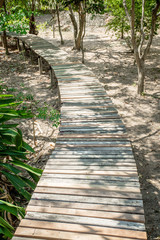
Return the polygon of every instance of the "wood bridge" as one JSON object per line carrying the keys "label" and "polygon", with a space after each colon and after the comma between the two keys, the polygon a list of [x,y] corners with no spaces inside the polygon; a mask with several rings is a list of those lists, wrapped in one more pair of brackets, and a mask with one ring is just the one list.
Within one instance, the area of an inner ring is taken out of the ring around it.
{"label": "wood bridge", "polygon": [[42,68],[42,59],[46,60],[51,68],[51,78],[53,82],[52,73],[56,75],[60,92],[62,105],[61,110],[61,119],[60,132],[56,142],[56,146],[46,165],[42,176],[34,192],[26,210],[26,216],[21,222],[15,233],[13,240],[31,240],[35,239],[40,240],[52,239],[71,240],[120,240],[147,239],[144,222],[144,215],[143,204],[138,177],[136,165],[133,155],[130,142],[127,138],[126,130],[111,100],[95,75],[83,64],[70,61],[67,53],[55,47],[50,43],[36,36],[31,35],[25,36],[11,35],[20,40],[39,56],[40,73]]}

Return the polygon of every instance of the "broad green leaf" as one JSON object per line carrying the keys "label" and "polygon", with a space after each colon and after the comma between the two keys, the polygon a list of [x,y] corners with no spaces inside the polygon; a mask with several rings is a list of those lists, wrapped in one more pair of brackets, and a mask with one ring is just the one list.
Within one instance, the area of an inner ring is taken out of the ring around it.
{"label": "broad green leaf", "polygon": [[5,128],[15,128],[19,125],[17,124],[1,124],[0,127],[0,131],[2,127],[2,129]]}
{"label": "broad green leaf", "polygon": [[21,150],[22,144],[22,137],[18,132],[17,135],[15,137],[14,142],[18,150]]}
{"label": "broad green leaf", "polygon": [[29,145],[25,142],[23,141],[22,140],[22,145],[24,149],[30,152],[34,153],[34,149]]}
{"label": "broad green leaf", "polygon": [[21,177],[29,187],[30,187],[34,190],[36,186],[36,184],[30,180],[26,178],[22,177]]}
{"label": "broad green leaf", "polygon": [[0,224],[4,225],[3,226],[8,228],[9,229],[14,231],[14,228],[4,219],[0,216]]}
{"label": "broad green leaf", "polygon": [[8,163],[1,163],[0,161],[0,166],[3,167],[17,175],[17,173],[18,175],[21,171],[10,164]]}
{"label": "broad green leaf", "polygon": [[29,174],[36,183],[38,183],[39,179],[39,177],[31,172],[28,172]]}
{"label": "broad green leaf", "polygon": [[25,211],[23,207],[21,207],[17,206],[5,201],[1,200],[0,201],[0,210],[3,210],[9,212],[13,215],[17,217],[18,219],[20,214],[21,217],[24,217],[25,213]]}
{"label": "broad green leaf", "polygon": [[31,166],[26,164],[19,160],[13,160],[12,162],[13,164],[26,170],[40,177],[42,173],[42,171],[43,170],[39,169],[32,167]]}
{"label": "broad green leaf", "polygon": [[2,234],[6,237],[10,238],[10,240],[13,236],[13,235],[9,229],[7,228],[2,224],[0,224],[0,234]]}
{"label": "broad green leaf", "polygon": [[31,197],[31,194],[23,188],[27,187],[27,184],[19,177],[10,173],[8,173],[4,171],[1,172],[8,178],[8,179],[13,185],[20,194],[22,195],[29,201]]}

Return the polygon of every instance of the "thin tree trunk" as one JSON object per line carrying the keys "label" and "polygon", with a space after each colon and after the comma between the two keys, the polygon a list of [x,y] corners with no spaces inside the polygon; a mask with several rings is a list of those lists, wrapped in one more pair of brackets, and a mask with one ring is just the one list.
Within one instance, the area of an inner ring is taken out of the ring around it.
{"label": "thin tree trunk", "polygon": [[[84,56],[85,51],[84,50],[84,39],[86,31],[86,12],[85,12],[84,13],[84,28],[82,37],[81,42],[82,56],[82,62],[84,65],[85,58],[85,54]],[[84,2],[83,5],[83,10],[85,11],[86,4],[86,2]]]}
{"label": "thin tree trunk", "polygon": [[7,38],[6,32],[4,29],[3,34],[3,42],[5,50],[6,55],[9,55],[8,47]]}
{"label": "thin tree trunk", "polygon": [[[7,38],[6,31],[5,29],[3,32],[3,44],[5,49],[6,55],[9,55],[8,46]],[[3,2],[3,3],[5,14],[7,14],[6,4],[5,0]]]}
{"label": "thin tree trunk", "polygon": [[76,41],[76,48],[79,52],[81,49],[81,43],[84,30],[85,24],[85,13],[82,5],[81,4],[80,2],[79,9],[79,13],[78,11],[79,15],[79,30],[78,35]]}
{"label": "thin tree trunk", "polygon": [[145,77],[145,72],[144,61],[143,59],[139,59],[139,61],[137,61],[138,78],[138,86],[137,93],[141,95],[144,91]]}
{"label": "thin tree trunk", "polygon": [[124,22],[122,18],[121,32],[121,39],[124,39]]}
{"label": "thin tree trunk", "polygon": [[[37,32],[35,22],[35,17],[33,13],[32,14],[30,18],[30,19],[29,28],[30,26],[29,33],[32,34],[37,35]],[[35,11],[35,0],[32,0],[31,10],[34,11]]]}
{"label": "thin tree trunk", "polygon": [[58,23],[58,27],[61,40],[61,45],[65,44],[64,43],[64,42],[61,30],[60,22],[59,9],[58,4],[56,4],[56,10]]}
{"label": "thin tree trunk", "polygon": [[76,49],[76,42],[78,31],[78,27],[77,22],[72,9],[71,5],[69,5],[69,9],[70,13],[69,16],[70,14],[71,21],[73,25],[74,31],[74,43],[75,41],[74,45],[75,44],[74,48]]}
{"label": "thin tree trunk", "polygon": [[53,9],[53,5],[51,6],[52,10],[51,11],[52,17],[51,21],[52,23],[53,37],[54,39],[55,37],[55,26],[56,20],[55,22],[56,11],[57,10]]}

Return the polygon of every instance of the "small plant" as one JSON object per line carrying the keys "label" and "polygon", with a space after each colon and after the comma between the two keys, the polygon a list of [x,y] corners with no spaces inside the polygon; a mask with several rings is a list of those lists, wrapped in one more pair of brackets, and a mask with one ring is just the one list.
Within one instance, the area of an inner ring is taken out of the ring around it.
{"label": "small plant", "polygon": [[59,121],[60,117],[60,113],[56,110],[50,106],[48,106],[47,104],[43,107],[41,107],[37,109],[37,112],[36,117],[42,119],[46,120],[47,119],[48,119],[53,122],[53,126],[58,127],[58,126],[60,122]]}

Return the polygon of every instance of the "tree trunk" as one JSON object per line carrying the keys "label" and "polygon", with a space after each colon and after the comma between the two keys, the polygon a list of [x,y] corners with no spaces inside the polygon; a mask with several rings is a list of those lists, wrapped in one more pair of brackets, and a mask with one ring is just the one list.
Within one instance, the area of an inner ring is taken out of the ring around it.
{"label": "tree trunk", "polygon": [[69,9],[70,13],[69,16],[70,14],[71,21],[73,25],[74,31],[74,40],[75,44],[74,48],[76,49],[76,42],[78,31],[78,27],[77,22],[72,9],[71,5],[69,5]]}
{"label": "tree trunk", "polygon": [[[7,39],[6,30],[4,30],[3,33],[3,44],[5,49],[6,55],[9,55],[8,46]],[[7,15],[6,3],[5,0],[3,2],[3,3],[5,14]]]}
{"label": "tree trunk", "polygon": [[9,55],[8,47],[7,38],[6,32],[4,29],[3,34],[3,42],[5,50],[6,55]]}
{"label": "tree trunk", "polygon": [[121,32],[121,39],[124,39],[124,22],[122,18]]}
{"label": "tree trunk", "polygon": [[55,22],[56,24],[55,16],[56,12],[53,8],[51,11],[52,15],[52,24],[53,34],[53,38],[55,38]]}
{"label": "tree trunk", "polygon": [[143,59],[139,59],[139,61],[137,61],[138,78],[138,86],[137,93],[141,95],[144,91],[145,76],[145,72],[144,61]]}
{"label": "tree trunk", "polygon": [[58,4],[56,4],[56,10],[58,23],[58,27],[61,41],[61,45],[65,44],[64,43],[64,42],[61,30],[60,22],[59,9]]}
{"label": "tree trunk", "polygon": [[[33,12],[30,18],[30,19],[29,28],[30,26],[29,33],[32,34],[37,35],[38,31],[37,33],[35,22],[35,17]],[[31,11],[35,11],[35,0],[32,0]]]}
{"label": "tree trunk", "polygon": [[79,13],[78,11],[79,15],[79,30],[78,35],[76,41],[76,48],[79,52],[81,49],[81,44],[83,40],[82,37],[83,39],[83,35],[85,27],[85,19],[86,15],[84,11],[83,7],[80,2],[79,9]]}

